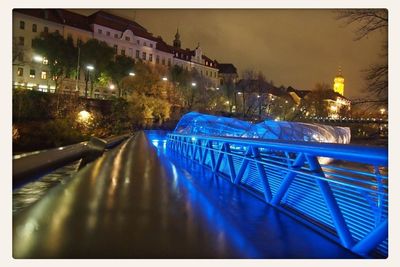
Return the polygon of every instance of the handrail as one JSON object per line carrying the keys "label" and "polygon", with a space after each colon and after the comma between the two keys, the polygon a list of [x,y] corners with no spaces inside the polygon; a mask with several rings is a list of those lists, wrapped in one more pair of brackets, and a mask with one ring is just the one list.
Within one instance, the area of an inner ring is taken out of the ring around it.
{"label": "handrail", "polygon": [[57,148],[29,153],[25,155],[18,155],[13,157],[13,187],[17,186],[27,180],[35,177],[39,177],[55,169],[82,158],[88,157],[91,158],[95,158],[102,154],[106,148],[110,148],[121,142],[129,137],[129,133],[124,135],[116,136],[105,139],[95,138],[97,137],[91,137],[89,141]]}
{"label": "handrail", "polygon": [[[333,239],[345,247],[362,256],[370,257],[371,253],[387,256],[388,190],[388,177],[386,172],[388,163],[388,149],[383,147],[307,142],[215,136],[190,135],[171,133],[167,135],[168,148],[211,169],[216,173],[227,178],[236,185],[248,189],[268,203],[306,223],[322,234]],[[323,157],[340,161],[334,161],[340,165],[323,164]]]}

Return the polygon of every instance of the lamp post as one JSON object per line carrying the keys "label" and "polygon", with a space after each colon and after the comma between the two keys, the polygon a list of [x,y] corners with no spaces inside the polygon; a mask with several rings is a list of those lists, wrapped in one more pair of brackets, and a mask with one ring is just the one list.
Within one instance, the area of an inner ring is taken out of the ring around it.
{"label": "lamp post", "polygon": [[88,65],[86,66],[85,79],[85,98],[89,97],[88,96],[87,92],[88,90],[88,82],[90,78],[90,72],[94,70],[94,67],[92,65]]}

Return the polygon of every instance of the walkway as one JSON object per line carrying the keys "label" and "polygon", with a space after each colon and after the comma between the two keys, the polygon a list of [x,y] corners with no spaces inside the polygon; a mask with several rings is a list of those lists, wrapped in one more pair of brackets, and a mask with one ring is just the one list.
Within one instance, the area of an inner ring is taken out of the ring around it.
{"label": "walkway", "polygon": [[262,202],[224,179],[216,177],[210,172],[200,166],[169,154],[158,152],[143,133],[139,133],[116,149],[84,168],[75,176],[62,185],[55,187],[39,201],[13,218],[13,257],[18,258],[356,258],[357,256]]}

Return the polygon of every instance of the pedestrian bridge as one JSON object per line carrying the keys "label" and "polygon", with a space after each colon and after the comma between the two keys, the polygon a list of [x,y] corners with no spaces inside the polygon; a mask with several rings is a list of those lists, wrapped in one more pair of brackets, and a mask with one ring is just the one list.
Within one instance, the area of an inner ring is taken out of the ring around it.
{"label": "pedestrian bridge", "polygon": [[[138,132],[81,169],[72,177],[52,188],[34,204],[14,214],[13,219],[13,258],[386,258],[388,249],[388,200],[387,149],[374,147],[221,137],[186,135],[150,131]],[[14,163],[14,174],[24,175],[15,166],[19,166],[15,158]]]}

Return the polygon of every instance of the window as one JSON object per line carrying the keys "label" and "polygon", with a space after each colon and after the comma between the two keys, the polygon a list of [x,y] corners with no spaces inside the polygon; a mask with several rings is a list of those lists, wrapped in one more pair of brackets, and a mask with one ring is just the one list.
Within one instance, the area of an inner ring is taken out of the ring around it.
{"label": "window", "polygon": [[171,66],[171,60],[172,59],[168,58],[168,66]]}
{"label": "window", "polygon": [[31,47],[33,47],[34,39],[32,39],[31,42]]}
{"label": "window", "polygon": [[156,59],[156,64],[159,64],[159,60],[160,62],[159,57],[157,54]]}
{"label": "window", "polygon": [[206,69],[206,76],[208,76],[208,71]]}
{"label": "window", "polygon": [[149,54],[149,61],[152,62],[153,58],[153,54]]}
{"label": "window", "polygon": [[23,47],[24,43],[24,37],[19,37],[19,45],[22,45]]}
{"label": "window", "polygon": [[48,59],[45,57],[43,57],[43,59],[42,63],[45,65],[49,64],[48,63]]}
{"label": "window", "polygon": [[125,55],[125,50],[123,49],[121,49],[121,55],[125,56],[123,55]]}
{"label": "window", "polygon": [[32,32],[37,32],[37,25],[36,24],[32,24]]}
{"label": "window", "polygon": [[46,25],[44,28],[44,32],[47,33],[49,32],[49,29]]}
{"label": "window", "polygon": [[17,76],[23,76],[23,68],[22,67],[18,67],[17,72]]}
{"label": "window", "polygon": [[23,62],[24,58],[24,56],[23,52],[22,52],[18,54],[18,60],[22,62]]}
{"label": "window", "polygon": [[47,78],[47,72],[46,71],[42,71],[41,74],[41,79],[46,80]]}
{"label": "window", "polygon": [[130,37],[126,36],[125,39],[126,41],[130,41]]}
{"label": "window", "polygon": [[145,41],[143,45],[146,46],[147,46],[147,43]]}
{"label": "window", "polygon": [[205,61],[205,65],[208,66],[208,61]]}
{"label": "window", "polygon": [[153,48],[153,43],[150,43],[150,47]]}
{"label": "window", "polygon": [[140,56],[140,51],[138,50],[136,50],[136,58],[139,58]]}
{"label": "window", "polygon": [[114,38],[118,38],[118,34],[114,34]]}
{"label": "window", "polygon": [[137,44],[140,45],[140,40],[137,40]]}
{"label": "window", "polygon": [[114,53],[117,54],[118,52],[118,45],[114,45]]}
{"label": "window", "polygon": [[142,52],[142,59],[145,60],[146,60],[146,52]]}
{"label": "window", "polygon": [[24,30],[25,28],[25,22],[24,21],[20,21],[20,29]]}
{"label": "window", "polygon": [[98,29],[98,34],[102,34],[102,29]]}
{"label": "window", "polygon": [[31,78],[35,78],[35,70],[34,69],[30,69],[30,73],[29,77]]}
{"label": "window", "polygon": [[162,58],[162,65],[165,65],[165,58]]}
{"label": "window", "polygon": [[107,36],[110,36],[110,32],[108,30],[106,33]]}

